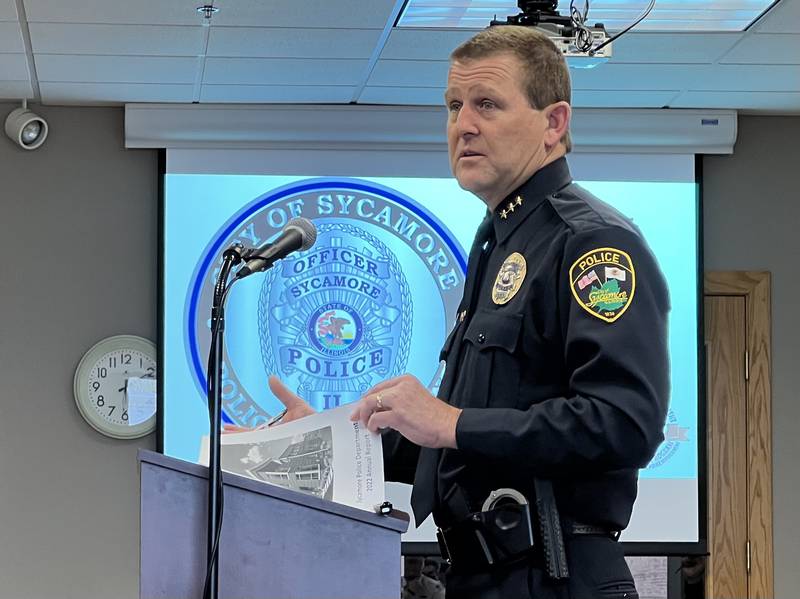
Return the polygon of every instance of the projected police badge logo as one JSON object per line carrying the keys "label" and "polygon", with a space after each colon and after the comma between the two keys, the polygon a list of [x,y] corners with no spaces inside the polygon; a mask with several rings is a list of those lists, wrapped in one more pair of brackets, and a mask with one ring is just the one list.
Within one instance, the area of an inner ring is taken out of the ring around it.
{"label": "projected police badge logo", "polygon": [[274,190],[257,199],[230,219],[208,246],[196,270],[187,303],[187,344],[199,389],[205,401],[205,365],[210,339],[208,313],[222,250],[237,241],[249,247],[260,246],[278,234],[291,217],[301,216],[312,220],[317,228],[317,241],[311,249],[290,255],[268,272],[238,281],[228,300],[222,389],[224,418],[242,426],[258,426],[283,407],[267,388],[267,377],[273,373],[319,411],[355,401],[377,382],[409,371],[436,392],[439,349],[454,316],[463,288],[466,256],[445,227],[415,201],[389,188],[357,179],[308,179]]}

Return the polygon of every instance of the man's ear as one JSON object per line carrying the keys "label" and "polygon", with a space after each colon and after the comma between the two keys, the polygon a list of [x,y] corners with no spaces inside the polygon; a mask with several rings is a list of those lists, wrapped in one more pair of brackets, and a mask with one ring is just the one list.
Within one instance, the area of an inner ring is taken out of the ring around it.
{"label": "man's ear", "polygon": [[559,101],[546,107],[544,111],[547,122],[547,127],[545,131],[544,138],[545,146],[549,149],[555,147],[562,139],[568,130],[571,117],[571,107],[566,101]]}

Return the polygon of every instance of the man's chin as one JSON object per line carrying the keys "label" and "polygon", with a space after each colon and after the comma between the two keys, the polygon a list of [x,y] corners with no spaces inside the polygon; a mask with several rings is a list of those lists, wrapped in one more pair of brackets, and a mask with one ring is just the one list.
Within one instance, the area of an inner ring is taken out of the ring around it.
{"label": "man's chin", "polygon": [[456,175],[456,179],[460,187],[466,191],[468,191],[479,197],[482,197],[482,192],[484,192],[487,186],[485,181],[475,179],[474,177]]}

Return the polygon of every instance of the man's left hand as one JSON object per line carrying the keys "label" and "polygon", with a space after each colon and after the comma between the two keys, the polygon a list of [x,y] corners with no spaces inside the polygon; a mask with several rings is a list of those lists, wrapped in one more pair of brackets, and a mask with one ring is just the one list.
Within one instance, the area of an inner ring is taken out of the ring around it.
{"label": "man's left hand", "polygon": [[394,429],[412,442],[423,447],[436,448],[456,448],[456,426],[461,410],[450,405],[433,396],[415,377],[407,374],[383,382],[370,389],[355,406],[355,410],[351,417],[351,421],[361,421],[372,433],[387,428]]}

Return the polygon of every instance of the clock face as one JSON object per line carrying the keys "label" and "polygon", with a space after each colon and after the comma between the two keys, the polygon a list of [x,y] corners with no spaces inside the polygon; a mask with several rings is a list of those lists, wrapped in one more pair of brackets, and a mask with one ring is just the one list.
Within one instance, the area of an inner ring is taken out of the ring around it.
{"label": "clock face", "polygon": [[111,424],[121,426],[137,426],[155,414],[155,405],[149,410],[142,411],[138,404],[131,409],[132,388],[129,388],[129,379],[155,379],[156,371],[156,361],[141,351],[133,349],[116,349],[103,354],[95,363],[88,374],[87,389],[91,407],[99,417]]}
{"label": "clock face", "polygon": [[157,370],[155,345],[149,340],[137,336],[121,335],[102,340],[85,353],[76,370],[74,381],[74,393],[77,406],[84,419],[96,430],[108,436],[121,439],[141,437],[153,431],[156,425],[156,376]]}

